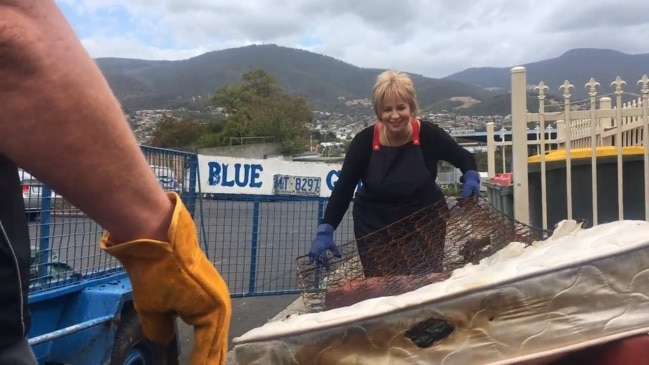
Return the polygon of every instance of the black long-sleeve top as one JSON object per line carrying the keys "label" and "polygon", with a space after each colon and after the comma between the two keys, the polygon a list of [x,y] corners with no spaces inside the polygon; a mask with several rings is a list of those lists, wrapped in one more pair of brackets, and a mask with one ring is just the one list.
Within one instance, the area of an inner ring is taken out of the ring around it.
{"label": "black long-sleeve top", "polygon": [[25,210],[22,197],[20,193],[20,181],[16,165],[5,156],[0,154],[0,226],[0,276],[4,282],[0,289],[0,349],[0,353],[19,342],[29,331],[31,327],[31,315],[28,309],[29,279],[30,273],[30,244],[28,227],[25,217]]}
{"label": "black long-sleeve top", "polygon": [[[363,183],[365,178],[372,151],[372,146],[374,126],[371,125],[360,132],[354,137],[347,151],[340,174],[328,202],[322,222],[337,228],[348,208],[359,180]],[[433,123],[426,121],[420,121],[420,143],[426,167],[436,180],[437,174],[437,165],[440,160],[449,162],[464,173],[470,170],[477,170],[477,164],[473,154],[458,144],[450,135]]]}

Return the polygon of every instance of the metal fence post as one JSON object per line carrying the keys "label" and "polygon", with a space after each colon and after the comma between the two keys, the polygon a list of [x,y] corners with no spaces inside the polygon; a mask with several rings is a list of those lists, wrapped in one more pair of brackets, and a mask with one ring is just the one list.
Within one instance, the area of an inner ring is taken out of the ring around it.
{"label": "metal fence post", "polygon": [[516,220],[525,224],[530,224],[529,203],[528,172],[527,158],[528,160],[527,139],[527,96],[526,69],[522,66],[511,68],[511,90],[512,112],[512,147],[514,202],[514,216]]}
{"label": "metal fence post", "polygon": [[196,208],[195,206],[197,194],[196,193],[198,170],[198,154],[193,154],[188,157],[188,161],[189,167],[188,172],[189,176],[187,189],[185,193],[187,198],[185,198],[187,206],[190,210],[192,217],[194,217]]}
{"label": "metal fence post", "polygon": [[494,177],[495,173],[495,143],[494,136],[495,138],[494,126],[494,122],[488,122],[486,126],[487,130],[487,148],[488,170],[488,177],[490,178]]}
{"label": "metal fence post", "polygon": [[649,221],[649,78],[646,74],[638,81],[638,85],[641,85],[642,101],[643,135],[644,157],[644,184],[645,206],[645,219]]}
{"label": "metal fence post", "polygon": [[251,250],[250,263],[250,271],[248,290],[249,294],[255,293],[256,283],[257,264],[259,237],[259,232],[260,226],[259,222],[260,218],[260,201],[258,196],[255,196],[253,202],[252,232]]}
{"label": "metal fence post", "polygon": [[566,153],[566,195],[567,199],[566,203],[567,219],[572,219],[573,210],[572,195],[572,164],[571,160],[572,138],[573,133],[572,132],[573,123],[571,119],[571,89],[575,87],[566,79],[563,84],[558,88],[563,91],[564,107],[564,113],[563,117],[564,125],[563,131],[564,141],[564,145]]}
{"label": "metal fence post", "polygon": [[597,165],[597,138],[598,128],[597,123],[598,123],[596,111],[597,89],[600,84],[592,77],[589,82],[584,86],[588,89],[588,93],[590,100],[590,127],[591,161],[591,170],[592,200],[593,225],[597,225],[599,223],[598,214],[598,200],[597,177],[598,166]]}
{"label": "metal fence post", "polygon": [[[326,204],[328,199],[324,198],[320,198],[319,200],[318,198],[318,222],[317,220],[316,226],[320,224],[320,223],[324,217],[325,210],[326,208]],[[319,290],[320,288],[320,271],[316,269],[315,276],[315,282],[314,289]]]}
{"label": "metal fence post", "polygon": [[541,199],[542,221],[542,228],[547,230],[547,189],[546,166],[545,156],[546,152],[545,121],[545,103],[546,93],[549,89],[542,80],[534,89],[538,91],[539,109],[539,124],[537,127],[537,141],[541,142],[538,146],[538,152],[541,158],[540,164],[541,168]]}
{"label": "metal fence post", "polygon": [[327,199],[319,199],[318,202],[318,221],[316,225],[317,226],[321,222],[324,217],[324,213],[326,208],[326,203]]}
{"label": "metal fence post", "polygon": [[50,245],[51,235],[50,231],[51,225],[51,221],[52,199],[51,200],[52,190],[47,186],[43,185],[41,189],[41,209],[40,218],[39,241],[39,245],[38,247],[40,259],[38,263],[38,278],[47,278],[48,274],[48,263],[50,262],[51,252],[51,243]]}

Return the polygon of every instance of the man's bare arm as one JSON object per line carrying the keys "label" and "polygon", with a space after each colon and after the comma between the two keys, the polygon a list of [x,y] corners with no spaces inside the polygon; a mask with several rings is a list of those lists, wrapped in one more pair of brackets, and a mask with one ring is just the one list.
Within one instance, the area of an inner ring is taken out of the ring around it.
{"label": "man's bare arm", "polygon": [[53,0],[24,0],[0,1],[0,98],[2,105],[0,116],[0,152],[47,184],[111,233],[114,238],[125,241],[137,238],[165,239],[172,210],[172,205],[157,182],[134,137],[119,105],[100,71],[80,42]]}

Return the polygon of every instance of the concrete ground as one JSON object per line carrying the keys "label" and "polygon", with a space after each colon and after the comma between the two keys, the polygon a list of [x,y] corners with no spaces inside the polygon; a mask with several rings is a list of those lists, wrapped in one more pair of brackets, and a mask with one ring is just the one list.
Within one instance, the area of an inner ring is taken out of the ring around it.
{"label": "concrete ground", "polygon": [[[252,329],[262,325],[270,320],[272,320],[282,317],[287,310],[290,311],[302,302],[298,295],[284,295],[282,296],[270,296],[239,298],[232,299],[233,311],[229,339],[229,348],[233,349],[232,339],[241,335]],[[180,320],[178,324],[181,345],[180,364],[190,364],[190,354],[194,344],[192,328]],[[228,358],[228,365],[237,365],[231,351]]]}

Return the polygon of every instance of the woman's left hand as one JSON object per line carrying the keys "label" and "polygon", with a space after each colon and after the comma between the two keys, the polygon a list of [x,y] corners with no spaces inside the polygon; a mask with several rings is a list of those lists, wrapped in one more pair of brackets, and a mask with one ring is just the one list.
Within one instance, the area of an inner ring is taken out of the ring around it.
{"label": "woman's left hand", "polygon": [[468,170],[462,177],[463,186],[462,195],[463,198],[477,197],[480,196],[480,176],[479,172],[472,170]]}

